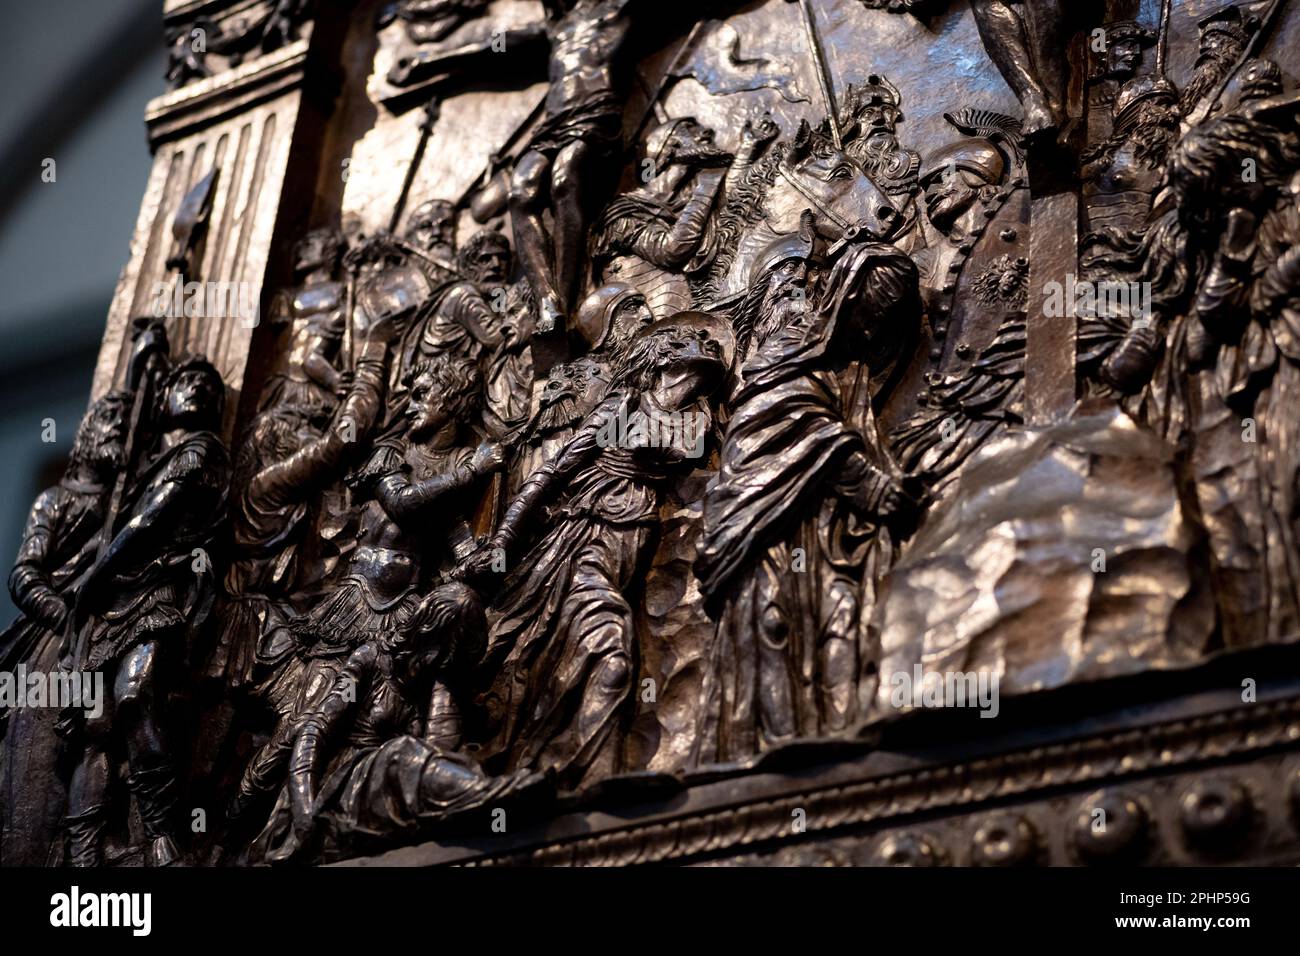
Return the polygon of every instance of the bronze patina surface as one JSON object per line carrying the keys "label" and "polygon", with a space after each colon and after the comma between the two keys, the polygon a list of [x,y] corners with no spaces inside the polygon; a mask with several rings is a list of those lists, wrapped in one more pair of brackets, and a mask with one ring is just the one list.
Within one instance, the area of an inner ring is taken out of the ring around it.
{"label": "bronze patina surface", "polygon": [[9,584],[22,616],[0,638],[0,671],[103,676],[103,707],[6,708],[0,763],[0,863],[98,865],[681,863],[895,865],[1298,863],[1300,855],[1300,6],[1280,0],[754,0],[667,4],[644,0],[166,0],[169,91],[146,108],[154,166],[107,325],[91,403],[63,480],[37,498]]}

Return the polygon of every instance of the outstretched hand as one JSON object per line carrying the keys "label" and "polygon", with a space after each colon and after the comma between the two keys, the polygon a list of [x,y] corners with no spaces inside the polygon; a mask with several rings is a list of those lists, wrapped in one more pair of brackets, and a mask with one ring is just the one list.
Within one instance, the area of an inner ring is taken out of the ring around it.
{"label": "outstretched hand", "polygon": [[504,550],[500,543],[494,540],[489,540],[457,565],[447,574],[448,579],[471,582],[497,570],[501,564]]}

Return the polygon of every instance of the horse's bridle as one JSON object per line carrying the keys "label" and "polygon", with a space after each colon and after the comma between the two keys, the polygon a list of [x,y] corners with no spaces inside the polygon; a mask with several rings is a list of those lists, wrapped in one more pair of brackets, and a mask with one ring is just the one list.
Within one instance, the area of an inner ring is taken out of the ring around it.
{"label": "horse's bridle", "polygon": [[851,223],[813,194],[795,177],[789,171],[787,163],[783,161],[777,165],[777,170],[781,177],[805,198],[818,211],[842,231],[841,239],[832,246],[831,253],[837,252],[844,244],[855,241],[864,234],[874,238],[874,233],[866,222]]}

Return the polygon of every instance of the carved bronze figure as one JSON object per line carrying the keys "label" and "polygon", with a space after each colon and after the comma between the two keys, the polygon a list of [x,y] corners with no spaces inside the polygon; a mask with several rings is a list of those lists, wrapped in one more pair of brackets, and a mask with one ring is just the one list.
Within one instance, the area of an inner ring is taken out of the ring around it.
{"label": "carved bronze figure", "polygon": [[[9,590],[22,615],[0,636],[0,669],[13,674],[20,665],[51,671],[70,666],[72,649],[70,626],[80,587],[97,555],[111,494],[125,459],[124,441],[130,415],[131,395],[115,391],[94,402],[78,429],[64,478],[40,495],[32,507],[9,581]],[[5,863],[43,865],[50,861],[65,808],[66,788],[58,778],[56,716],[38,711],[12,712],[7,708],[0,715],[7,755],[0,781],[4,791],[3,843],[0,852]]]}
{"label": "carved bronze figure", "polygon": [[548,498],[561,498],[556,519],[508,576],[493,616],[489,652],[493,673],[487,704],[497,732],[486,754],[504,756],[507,769],[532,768],[554,772],[563,782],[575,784],[622,770],[622,739],[635,668],[634,624],[628,597],[651,539],[659,487],[674,467],[699,456],[712,419],[705,399],[724,379],[732,356],[726,325],[701,313],[678,313],[645,328],[629,346],[613,374],[608,396],[585,418],[559,453],[525,480],[491,539],[456,571],[459,575],[480,579],[496,561],[518,555],[528,522]]}
{"label": "carved bronze figure", "polygon": [[[473,631],[482,629],[478,599],[461,584],[449,583],[427,590],[438,565],[466,556],[475,543],[466,518],[444,512],[441,522],[434,520],[435,509],[445,509],[503,462],[501,446],[484,442],[474,451],[460,443],[482,401],[482,377],[471,359],[444,356],[418,366],[411,372],[409,400],[402,416],[376,440],[371,455],[348,480],[362,504],[355,547],[332,591],[281,631],[268,636],[282,645],[267,647],[275,671],[268,694],[281,714],[270,740],[254,755],[244,773],[230,816],[237,819],[261,796],[282,786],[296,733],[319,706],[354,648],[366,640],[390,639],[407,624],[421,599],[437,604],[441,627],[463,633],[456,640],[473,640]],[[425,536],[437,528],[439,540]]]}
{"label": "carved bronze figure", "polygon": [[[214,0],[165,6],[169,90],[147,112],[156,165],[105,336],[91,404],[63,478],[33,505],[9,585],[22,616],[0,639],[0,672],[104,676],[105,708],[2,706],[0,863],[81,865],[322,863],[362,859],[425,863],[1181,864],[1300,861],[1296,798],[1300,609],[1300,7],[1277,0],[1064,3],[1059,0],[710,0],[696,7],[623,1],[408,0],[330,10],[297,0]],[[260,325],[200,309],[137,320],[151,284],[196,302],[238,287],[267,309]],[[184,811],[213,821],[186,833]]]}
{"label": "carved bronze figure", "polygon": [[[806,289],[815,242],[810,226],[803,233],[777,241],[756,263],[752,291],[736,320],[742,360],[717,476],[704,499],[704,528],[696,570],[719,625],[704,682],[701,730],[696,743],[701,761],[742,759],[801,736],[817,737],[847,730],[859,716],[859,686],[865,664],[859,631],[862,563],[876,544],[877,529],[908,508],[909,494],[885,450],[871,411],[873,398],[914,339],[918,300],[915,264],[891,246],[867,243],[853,248],[830,271],[825,289]],[[840,362],[859,348],[862,365],[846,377]]]}
{"label": "carved bronze figure", "polygon": [[82,753],[70,783],[67,817],[72,865],[87,866],[102,864],[112,771],[110,748],[124,742],[130,767],[126,782],[136,800],[151,862],[159,866],[177,861],[175,838],[179,772],[167,747],[167,688],[181,675],[189,634],[210,607],[213,585],[212,556],[228,493],[229,467],[226,449],[216,432],[221,420],[224,386],[220,374],[203,358],[188,358],[174,365],[161,380],[154,413],[142,423],[153,446],[130,473],[121,512],[106,519],[103,547],[80,586],[72,622],[76,635],[71,666],[80,671],[107,671],[111,690],[100,715],[87,716],[69,729]]}

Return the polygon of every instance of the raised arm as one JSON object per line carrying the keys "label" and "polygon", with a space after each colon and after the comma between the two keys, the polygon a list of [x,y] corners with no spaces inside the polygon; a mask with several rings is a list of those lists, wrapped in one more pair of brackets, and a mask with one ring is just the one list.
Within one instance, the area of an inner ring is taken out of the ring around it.
{"label": "raised arm", "polygon": [[671,227],[645,229],[633,244],[633,251],[648,261],[664,269],[679,270],[686,266],[698,248],[708,223],[710,214],[724,178],[722,169],[703,169],[696,176],[691,196]]}
{"label": "raised arm", "polygon": [[593,411],[556,456],[537,469],[523,484],[507,508],[506,513],[491,542],[491,548],[500,547],[509,552],[522,533],[522,528],[538,506],[558,492],[575,472],[599,455],[601,448],[601,435],[617,415],[625,400],[622,395],[608,399]]}
{"label": "raised arm", "polygon": [[303,499],[313,493],[320,482],[330,477],[352,449],[362,447],[363,440],[373,426],[381,409],[386,374],[388,349],[387,342],[378,338],[371,338],[357,362],[354,383],[333,418],[325,434],[304,446],[290,456],[263,469],[250,481],[246,493],[250,499],[264,501],[276,506]]}

